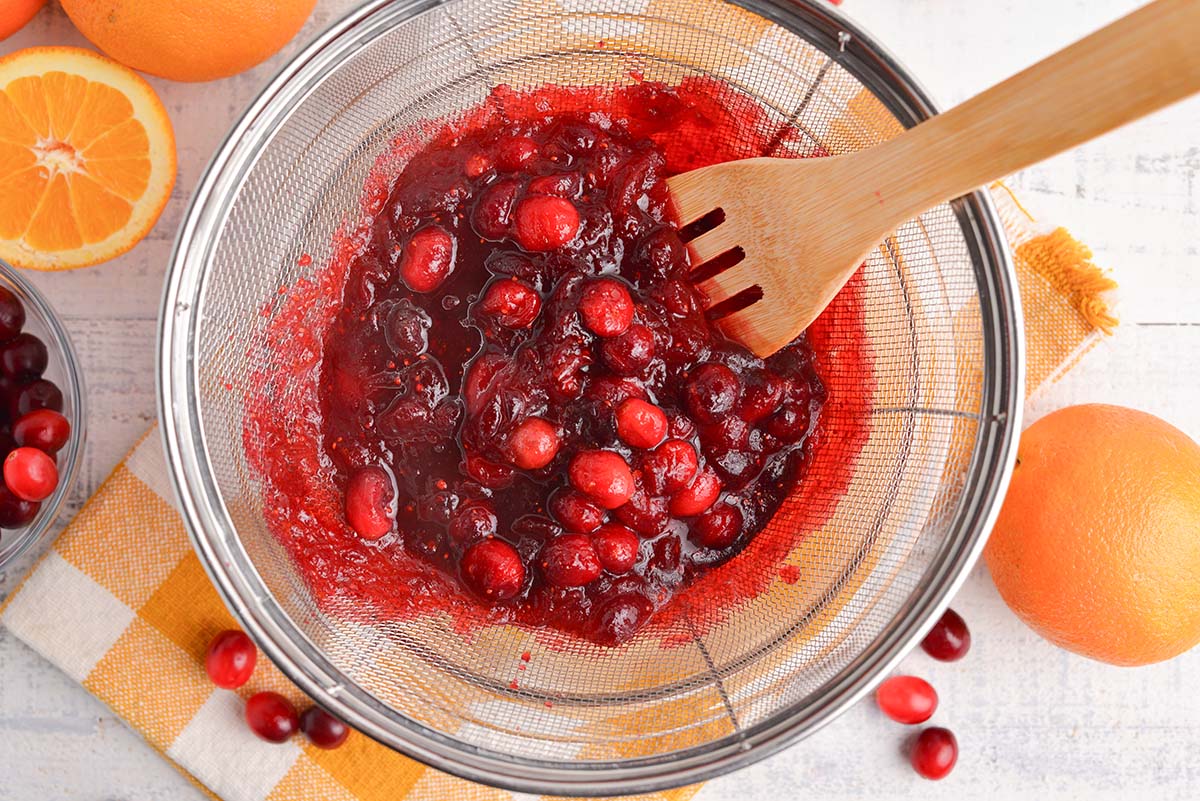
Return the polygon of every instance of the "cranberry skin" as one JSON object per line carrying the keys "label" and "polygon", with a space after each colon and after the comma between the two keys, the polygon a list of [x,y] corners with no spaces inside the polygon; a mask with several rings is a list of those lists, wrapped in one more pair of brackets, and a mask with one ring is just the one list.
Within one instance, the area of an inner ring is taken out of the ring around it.
{"label": "cranberry skin", "polygon": [[960,660],[970,648],[971,640],[970,632],[963,618],[951,609],[947,609],[939,620],[922,641],[922,648],[932,657],[940,661],[950,662]]}
{"label": "cranberry skin", "polygon": [[518,467],[530,470],[535,470],[546,466],[553,460],[560,446],[560,438],[554,426],[544,419],[537,417],[528,417],[515,428],[508,441],[508,448],[512,462]]}
{"label": "cranberry skin", "polygon": [[509,232],[513,206],[517,193],[520,188],[520,181],[513,179],[506,179],[491,185],[482,194],[475,208],[472,219],[473,226],[480,236],[490,240],[502,240]]}
{"label": "cranberry skin", "polygon": [[508,465],[495,462],[475,454],[468,454],[465,460],[464,469],[467,475],[488,489],[502,489],[512,483],[514,476],[514,469]]}
{"label": "cranberry skin", "polygon": [[541,552],[541,566],[546,579],[550,584],[561,587],[579,587],[587,585],[599,577],[602,571],[601,562],[589,536],[585,534],[567,533],[558,536],[548,542]]}
{"label": "cranberry skin", "polygon": [[244,685],[250,678],[256,665],[257,651],[252,641],[244,632],[237,630],[226,630],[217,635],[209,645],[205,660],[205,669],[210,679],[216,686],[226,689],[235,689]]}
{"label": "cranberry skin", "polygon": [[634,481],[629,466],[619,454],[606,450],[588,450],[577,453],[572,459],[568,468],[568,474],[571,485],[577,490],[592,499],[605,509],[614,509],[624,504],[634,492]]}
{"label": "cranberry skin", "polygon": [[627,572],[633,568],[639,555],[640,540],[636,533],[621,524],[610,523],[600,527],[593,536],[593,546],[602,566],[611,573],[619,575]]}
{"label": "cranberry skin", "polygon": [[743,520],[742,512],[736,507],[727,503],[720,503],[711,507],[697,518],[691,525],[689,534],[691,539],[699,545],[709,548],[718,549],[727,547],[735,541],[742,530]]}
{"label": "cranberry skin", "polygon": [[496,320],[500,325],[513,329],[528,328],[536,319],[541,309],[542,303],[540,297],[534,289],[523,282],[512,278],[503,278],[492,282],[480,301],[479,307],[481,311]]}
{"label": "cranberry skin", "polygon": [[462,507],[455,512],[448,527],[449,535],[460,544],[467,545],[495,536],[498,528],[498,520],[492,509],[482,503],[473,503]]}
{"label": "cranberry skin", "polygon": [[550,497],[548,506],[551,514],[566,530],[581,533],[590,533],[599,528],[604,521],[605,511],[585,498],[582,494],[570,489],[560,488]]}
{"label": "cranberry skin", "polygon": [[40,377],[48,365],[48,352],[44,343],[38,338],[28,333],[21,333],[0,347],[0,372],[9,377],[17,379],[30,379]]}
{"label": "cranberry skin", "polygon": [[505,364],[505,359],[497,354],[486,354],[472,362],[466,371],[463,383],[462,395],[469,414],[478,414],[485,405],[492,380]]}
{"label": "cranberry skin", "polygon": [[643,237],[634,250],[632,265],[644,277],[652,279],[663,279],[687,269],[688,260],[686,248],[675,229],[665,226],[656,229]]}
{"label": "cranberry skin", "polygon": [[746,384],[738,410],[739,416],[747,422],[757,422],[777,409],[785,391],[785,384],[782,378],[772,372],[764,371]]}
{"label": "cranberry skin", "polygon": [[317,747],[327,750],[338,748],[346,741],[350,733],[349,727],[345,723],[319,707],[313,706],[308,709],[301,715],[299,723],[300,728],[312,743]]}
{"label": "cranberry skin", "polygon": [[669,505],[670,513],[677,517],[688,517],[698,515],[708,509],[718,499],[721,489],[721,483],[715,472],[707,468],[696,476],[692,483],[672,496]]}
{"label": "cranberry skin", "polygon": [[779,410],[765,420],[762,427],[765,431],[785,443],[791,443],[798,442],[807,432],[809,424],[809,416],[806,406],[789,402],[782,405]]}
{"label": "cranberry skin", "polygon": [[12,434],[17,445],[33,447],[48,453],[54,453],[63,447],[69,439],[70,425],[66,418],[59,413],[50,409],[37,409],[23,416],[13,425]]}
{"label": "cranberry skin", "polygon": [[464,171],[467,177],[474,179],[479,177],[492,169],[493,165],[490,158],[486,155],[481,153],[474,153],[467,158],[464,164]]}
{"label": "cranberry skin", "polygon": [[882,712],[894,721],[904,724],[919,724],[929,720],[937,709],[938,703],[937,693],[929,683],[918,677],[904,675],[890,677],[881,684],[876,693],[876,701]]}
{"label": "cranberry skin", "polygon": [[54,460],[41,450],[29,447],[19,447],[9,453],[3,463],[3,475],[5,484],[16,496],[26,501],[39,502],[50,496],[58,484],[58,472]]}
{"label": "cranberry skin", "polygon": [[0,485],[0,528],[7,529],[14,529],[23,527],[32,521],[40,509],[40,503],[28,501],[20,498],[5,486]]}
{"label": "cranberry skin", "polygon": [[407,287],[415,293],[428,293],[434,291],[444,282],[454,269],[456,250],[456,244],[452,236],[440,226],[432,225],[417,230],[403,248],[400,258],[398,268],[399,275]]}
{"label": "cranberry skin", "polygon": [[552,175],[542,176],[530,181],[528,189],[531,194],[552,195],[567,198],[573,198],[578,196],[582,188],[582,181],[578,173],[561,173]]}
{"label": "cranberry skin", "polygon": [[663,441],[668,429],[667,415],[658,407],[638,398],[627,398],[616,408],[616,425],[618,436],[631,447],[648,449],[656,446]]}
{"label": "cranberry skin", "polygon": [[648,489],[655,494],[669,494],[684,489],[692,481],[699,469],[699,459],[695,448],[689,443],[681,439],[670,439],[664,442],[643,460],[643,476]]}
{"label": "cranberry skin", "polygon": [[35,379],[9,395],[9,409],[10,419],[16,420],[37,409],[50,409],[61,412],[63,408],[63,398],[61,390],[52,382],[45,379]]}
{"label": "cranberry skin", "polygon": [[940,780],[952,771],[957,761],[958,753],[957,737],[949,730],[941,727],[931,727],[922,731],[914,743],[910,758],[915,771],[924,778],[932,780]]}
{"label": "cranberry skin", "polygon": [[504,600],[519,594],[525,578],[525,568],[518,553],[513,546],[498,538],[490,538],[472,545],[463,555],[460,565],[461,576],[465,585],[479,596],[488,600]]}
{"label": "cranberry skin", "polygon": [[636,593],[627,593],[611,599],[600,609],[598,614],[592,614],[587,621],[585,632],[589,639],[603,645],[614,646],[622,644],[633,638],[653,612],[653,607],[649,600]]}
{"label": "cranberry skin", "polygon": [[571,201],[561,197],[548,195],[531,195],[517,204],[514,214],[515,239],[527,251],[540,252],[551,251],[566,245],[575,237],[580,225],[579,212]]}
{"label": "cranberry skin", "polygon": [[284,696],[269,691],[256,693],[247,699],[245,707],[245,718],[252,731],[263,740],[277,744],[285,742],[299,729],[299,720],[295,707]]}
{"label": "cranberry skin", "polygon": [[738,402],[741,391],[741,384],[736,374],[728,367],[722,364],[710,362],[702,365],[693,372],[685,387],[683,395],[685,404],[690,415],[701,423],[714,424],[723,416],[730,413]]}
{"label": "cranberry skin", "polygon": [[347,484],[345,492],[345,514],[347,521],[359,536],[367,540],[378,540],[392,530],[395,514],[395,490],[390,476],[382,467],[370,466],[359,470],[353,474]]}
{"label": "cranberry skin", "polygon": [[0,287],[0,341],[7,341],[19,334],[25,322],[26,317],[22,302],[7,288]]}
{"label": "cranberry skin", "polygon": [[584,325],[591,331],[601,337],[614,337],[625,333],[632,323],[634,312],[634,305],[627,287],[619,281],[609,278],[601,278],[589,283],[580,297],[579,309]]}
{"label": "cranberry skin", "polygon": [[640,373],[653,359],[655,351],[655,342],[653,332],[646,326],[639,324],[631,324],[626,331],[618,336],[604,339],[601,348],[601,353],[605,363],[613,372],[619,375],[631,376]]}
{"label": "cranberry skin", "polygon": [[386,342],[398,356],[412,358],[424,353],[428,346],[428,330],[432,323],[428,313],[405,298],[388,312],[384,327],[384,334]]}

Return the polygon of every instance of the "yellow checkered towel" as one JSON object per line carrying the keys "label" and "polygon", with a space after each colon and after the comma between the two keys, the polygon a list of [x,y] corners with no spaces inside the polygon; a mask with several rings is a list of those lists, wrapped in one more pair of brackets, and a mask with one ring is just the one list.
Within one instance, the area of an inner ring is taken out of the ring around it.
{"label": "yellow checkered towel", "polygon": [[[0,619],[13,633],[101,699],[203,789],[227,801],[361,801],[509,799],[511,794],[451,777],[406,758],[358,734],[333,752],[316,749],[300,738],[279,746],[256,739],[242,720],[242,698],[267,688],[281,692],[299,705],[307,703],[274,666],[263,660],[249,684],[235,692],[214,688],[201,666],[208,643],[218,631],[236,626],[191,549],[170,488],[158,436],[152,433],[141,441],[101,487],[3,609]],[[1062,374],[1114,324],[1104,295],[1116,285],[1091,264],[1087,250],[1064,231],[1040,229],[1001,185],[993,189],[1012,244],[1026,316],[1028,389],[1032,390]],[[651,798],[679,801],[692,797],[696,786],[654,794]]]}

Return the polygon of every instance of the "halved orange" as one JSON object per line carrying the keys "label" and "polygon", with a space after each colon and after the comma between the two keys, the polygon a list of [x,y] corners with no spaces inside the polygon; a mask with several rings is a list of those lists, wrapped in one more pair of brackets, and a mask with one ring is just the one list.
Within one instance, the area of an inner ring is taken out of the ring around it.
{"label": "halved orange", "polygon": [[0,257],[21,267],[46,270],[73,269],[109,260],[129,250],[149,233],[168,200],[175,179],[176,159],[173,129],[164,107],[148,83],[129,69],[91,51],[67,47],[35,47],[0,58]]}

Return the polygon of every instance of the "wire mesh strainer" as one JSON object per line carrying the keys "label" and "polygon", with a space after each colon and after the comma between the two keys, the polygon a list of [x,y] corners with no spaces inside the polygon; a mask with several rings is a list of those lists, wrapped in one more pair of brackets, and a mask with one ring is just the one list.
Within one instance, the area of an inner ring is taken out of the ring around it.
{"label": "wire mesh strainer", "polygon": [[[353,606],[320,608],[264,522],[261,483],[245,459],[242,398],[254,379],[269,301],[329,259],[335,232],[356,211],[366,174],[394,134],[419,122],[463,112],[501,82],[518,88],[628,81],[630,72],[671,83],[693,74],[722,78],[833,155],[867,147],[932,114],[932,105],[895,62],[859,30],[825,7],[797,0],[727,3],[716,0],[377,0],[355,12],[315,41],[272,83],[235,128],[201,183],[179,239],[165,296],[160,347],[162,416],[170,462],[193,540],[220,592],[264,650],[313,698],[378,740],[454,774],[519,790],[586,794],[633,792],[696,781],[750,763],[815,730],[867,691],[929,626],[978,554],[1007,478],[1022,393],[1019,312],[1003,234],[986,194],[977,193],[907,222],[866,264],[864,324],[874,359],[869,433],[845,495],[821,501],[833,505],[830,522],[806,536],[787,558],[795,572],[715,625],[691,628],[685,615],[668,630],[652,628],[621,648],[545,647],[530,633],[499,626],[462,638],[440,619],[380,622]],[[839,454],[835,446],[814,460],[805,483],[819,487]],[[510,689],[515,656],[533,651],[518,689]],[[769,531],[790,533],[786,506]]]}

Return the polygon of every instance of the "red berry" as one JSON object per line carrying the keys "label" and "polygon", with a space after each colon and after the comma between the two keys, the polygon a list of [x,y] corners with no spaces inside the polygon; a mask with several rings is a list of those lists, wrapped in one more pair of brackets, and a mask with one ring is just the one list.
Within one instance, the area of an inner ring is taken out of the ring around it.
{"label": "red berry", "polygon": [[469,503],[455,511],[448,528],[450,536],[457,542],[465,546],[494,536],[498,528],[498,520],[493,510],[483,501]]}
{"label": "red berry", "polygon": [[25,311],[21,302],[11,291],[6,288],[0,287],[0,342],[9,340],[16,336],[22,329],[26,318]]}
{"label": "red berry", "polygon": [[653,493],[659,495],[670,494],[683,489],[693,480],[699,468],[699,459],[695,448],[689,443],[681,439],[668,439],[643,459],[643,473],[647,488]]}
{"label": "red berry", "polygon": [[211,642],[206,653],[205,666],[209,678],[216,686],[227,689],[235,689],[244,685],[250,678],[256,665],[257,651],[251,639],[240,630],[228,630],[220,633]]}
{"label": "red berry", "polygon": [[595,531],[604,521],[605,514],[603,510],[576,491],[561,487],[550,497],[548,506],[551,515],[568,531],[587,533]]}
{"label": "red berry", "polygon": [[0,485],[0,528],[7,529],[13,529],[23,527],[33,520],[40,508],[40,503],[28,501],[20,498],[5,486]]}
{"label": "red berry", "polygon": [[634,313],[634,305],[628,289],[623,283],[611,278],[601,278],[591,282],[584,290],[579,301],[579,311],[585,326],[600,337],[614,337],[624,333],[631,325]]}
{"label": "red berry", "polygon": [[593,545],[602,566],[611,573],[620,575],[632,569],[638,558],[640,546],[640,539],[632,530],[620,524],[610,523],[600,527],[593,536]]}
{"label": "red berry", "polygon": [[562,587],[574,587],[583,586],[598,578],[602,571],[602,565],[590,538],[587,534],[570,533],[557,536],[547,543],[541,553],[541,563],[544,575],[549,583]]}
{"label": "red berry", "polygon": [[630,446],[638,448],[653,448],[663,441],[668,429],[667,415],[658,407],[638,398],[628,398],[617,407],[615,419],[618,436]]}
{"label": "red berry", "polygon": [[464,172],[470,178],[477,178],[492,169],[492,162],[487,156],[481,153],[474,153],[467,157],[464,166]]}
{"label": "red berry", "polygon": [[970,648],[971,640],[970,632],[963,618],[951,609],[947,609],[939,620],[922,641],[922,647],[930,656],[941,661],[955,661],[962,658]]}
{"label": "red berry", "polygon": [[711,469],[707,468],[696,476],[692,483],[672,496],[669,505],[670,512],[677,517],[687,517],[700,514],[710,507],[718,499],[721,489],[721,481]]}
{"label": "red berry", "polygon": [[480,310],[494,319],[501,325],[513,329],[527,328],[534,322],[540,311],[542,304],[540,297],[534,289],[523,282],[512,278],[501,278],[491,283],[479,303]]}
{"label": "red berry", "polygon": [[299,723],[300,728],[315,746],[326,750],[338,748],[346,741],[350,733],[349,727],[339,719],[317,706],[312,706],[301,715]]}
{"label": "red berry", "polygon": [[9,395],[9,415],[11,419],[18,419],[34,410],[46,408],[61,412],[63,408],[63,398],[61,390],[52,382],[45,379],[35,379]]}
{"label": "red berry", "polygon": [[517,551],[508,543],[497,538],[490,538],[473,544],[463,555],[460,565],[461,575],[466,586],[483,598],[491,600],[504,600],[519,594],[525,578],[525,568]]}
{"label": "red berry", "polygon": [[464,463],[464,468],[467,475],[488,489],[501,489],[512,483],[514,475],[514,471],[512,467],[506,464],[498,463],[476,454],[467,454]]}
{"label": "red berry", "polygon": [[578,173],[561,173],[537,177],[530,181],[528,188],[530,194],[552,195],[567,198],[577,197],[582,187],[582,181]]}
{"label": "red berry", "polygon": [[505,358],[497,354],[484,354],[472,362],[467,369],[464,379],[462,393],[468,414],[477,414],[485,405],[493,379],[505,364]]}
{"label": "red berry", "polygon": [[716,549],[728,547],[734,542],[742,530],[743,516],[741,510],[727,503],[721,503],[713,506],[698,517],[692,524],[690,530],[690,538],[699,545]]}
{"label": "red berry", "polygon": [[633,493],[634,489],[633,477],[628,465],[620,455],[612,451],[604,450],[589,450],[577,453],[572,459],[568,468],[568,475],[571,485],[577,490],[588,496],[607,509],[614,509],[625,503]]}
{"label": "red berry", "polygon": [[511,460],[518,467],[531,470],[539,469],[549,464],[558,452],[560,441],[557,431],[551,423],[539,417],[529,417],[520,423],[509,436],[508,445]]}
{"label": "red berry", "polygon": [[345,492],[345,514],[347,521],[359,536],[367,540],[378,540],[392,530],[395,514],[395,490],[391,476],[382,467],[370,466],[359,470],[350,477]]}
{"label": "red berry", "polygon": [[416,231],[405,245],[401,253],[398,267],[399,275],[407,287],[414,292],[421,293],[431,292],[438,288],[452,272],[454,268],[456,246],[453,237],[446,231],[437,225],[430,225]]}
{"label": "red berry", "polygon": [[489,240],[501,240],[508,234],[514,201],[521,185],[519,180],[511,178],[495,182],[483,192],[475,208],[472,220],[474,226],[479,235]]}
{"label": "red berry", "polygon": [[601,348],[603,358],[608,367],[615,373],[622,375],[635,375],[642,371],[653,359],[655,351],[655,342],[653,332],[647,327],[640,324],[631,324],[626,331],[618,336],[604,339]]}
{"label": "red berry", "polygon": [[58,483],[58,472],[54,460],[43,451],[30,447],[18,447],[9,453],[5,459],[3,467],[4,482],[15,495],[26,501],[40,502],[52,494]]}
{"label": "red berry", "polygon": [[44,343],[37,337],[28,333],[22,333],[0,346],[0,370],[8,377],[25,380],[40,377],[48,365],[48,351]]}
{"label": "red berry", "polygon": [[949,774],[957,763],[958,747],[956,738],[950,730],[939,727],[931,727],[922,731],[914,743],[911,755],[911,763],[918,774],[927,779],[940,780]]}
{"label": "red berry", "polygon": [[34,447],[48,453],[55,453],[67,442],[70,432],[70,424],[62,414],[50,409],[37,409],[23,416],[13,425],[12,434],[17,445]]}
{"label": "red berry", "polygon": [[576,236],[580,223],[579,212],[571,201],[561,197],[546,195],[531,195],[519,202],[515,210],[515,236],[517,241],[525,250],[538,252],[554,250],[568,243]]}
{"label": "red berry", "polygon": [[715,423],[723,416],[731,412],[739,399],[742,385],[736,374],[728,367],[722,364],[710,362],[700,366],[691,374],[683,394],[686,407],[691,416],[700,422],[710,424]]}
{"label": "red berry", "polygon": [[938,697],[933,687],[923,679],[912,676],[894,676],[882,682],[876,693],[877,704],[886,716],[897,722],[905,724],[918,724],[927,721],[934,713],[938,704]]}
{"label": "red berry", "polygon": [[785,389],[785,381],[773,372],[763,371],[746,384],[738,410],[742,419],[748,422],[755,422],[774,412],[782,399]]}
{"label": "red berry", "polygon": [[256,693],[247,699],[245,707],[245,718],[250,727],[261,739],[274,743],[284,743],[298,730],[299,722],[297,713],[291,702],[277,693],[268,691]]}
{"label": "red berry", "polygon": [[798,441],[807,433],[809,424],[809,416],[807,406],[792,402],[786,402],[773,414],[764,421],[763,427],[766,432],[786,443],[793,443]]}
{"label": "red berry", "polygon": [[538,154],[539,148],[537,143],[528,137],[521,136],[509,139],[501,143],[497,153],[497,163],[504,170],[512,172],[519,169],[528,163]]}

